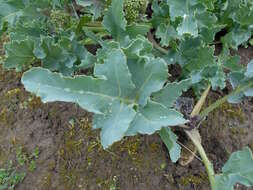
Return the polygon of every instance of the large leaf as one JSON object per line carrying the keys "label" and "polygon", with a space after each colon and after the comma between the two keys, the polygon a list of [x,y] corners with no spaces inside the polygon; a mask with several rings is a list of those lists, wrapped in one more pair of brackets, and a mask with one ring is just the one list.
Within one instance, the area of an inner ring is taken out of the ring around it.
{"label": "large leaf", "polygon": [[20,18],[21,18],[23,22],[28,20],[30,22],[35,19],[41,18],[43,15],[43,9],[48,8],[50,4],[47,0],[36,0],[32,1],[20,0],[0,0],[0,11],[1,9],[0,16],[0,32],[3,28],[4,23],[7,23],[7,25],[11,26],[11,27],[15,25]]}
{"label": "large leaf", "polygon": [[249,148],[245,148],[241,151],[240,151],[233,153],[232,154],[222,169],[223,174],[219,174],[215,176],[215,190],[233,190],[235,185],[238,183],[240,183],[248,187],[253,186],[253,156],[251,151]]}
{"label": "large leaf", "polygon": [[167,0],[167,3],[170,7],[170,15],[172,20],[174,20],[178,17],[186,17],[190,15],[188,14],[193,14],[194,9],[195,10],[192,6],[196,5],[197,3],[197,1],[195,0]]}
{"label": "large leaf", "polygon": [[[187,122],[180,113],[172,109],[169,109],[162,105],[148,100],[147,105],[143,104],[143,106],[139,104],[139,100],[146,100],[155,89],[160,89],[165,80],[163,77],[167,75],[167,69],[162,67],[164,63],[158,60],[149,63],[151,67],[155,71],[159,71],[158,66],[161,70],[165,69],[166,75],[162,76],[162,81],[158,73],[158,82],[155,78],[153,83],[147,79],[142,81],[143,85],[132,82],[132,77],[131,73],[128,69],[126,57],[120,49],[112,49],[110,55],[107,56],[102,64],[96,64],[94,70],[94,75],[96,78],[88,76],[65,77],[60,74],[50,72],[49,70],[40,68],[33,68],[22,76],[22,82],[27,90],[34,93],[41,98],[43,102],[61,101],[70,102],[75,102],[85,109],[96,114],[94,117],[93,128],[101,128],[101,133],[102,145],[106,148],[114,142],[119,140],[126,135],[134,135],[138,133],[147,134],[151,134],[165,126],[173,126]],[[138,99],[139,91],[141,95],[142,99]],[[147,65],[147,72],[152,73]],[[146,118],[151,119],[152,122],[147,121]],[[152,66],[157,63],[156,67]]]}
{"label": "large leaf", "polygon": [[64,77],[60,74],[52,73],[45,69],[39,68],[33,68],[29,71],[24,74],[22,78],[22,81],[28,91],[35,93],[40,96],[43,102],[61,101],[70,102],[75,102],[85,109],[92,112],[97,113],[103,113],[105,108],[107,107],[115,101],[121,101],[128,105],[134,102],[128,97],[134,89],[134,86],[131,82],[131,76],[127,69],[126,62],[125,58],[123,54],[120,50],[115,50],[105,64],[96,66],[95,68],[96,74],[99,78],[95,78],[83,75],[84,76],[78,76],[74,78],[68,77]]}

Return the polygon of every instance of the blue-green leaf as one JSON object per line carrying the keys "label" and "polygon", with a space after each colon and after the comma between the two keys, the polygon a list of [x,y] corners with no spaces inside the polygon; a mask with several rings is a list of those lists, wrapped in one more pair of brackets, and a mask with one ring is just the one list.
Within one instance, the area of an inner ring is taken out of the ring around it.
{"label": "blue-green leaf", "polygon": [[247,68],[247,72],[246,70],[245,76],[249,78],[253,78],[253,60],[252,60],[248,63]]}
{"label": "blue-green leaf", "polygon": [[163,127],[159,132],[159,134],[162,140],[166,146],[169,152],[171,160],[173,163],[177,162],[180,157],[181,151],[181,147],[177,142],[178,137],[174,134],[170,128],[166,127]]}
{"label": "blue-green leaf", "polygon": [[17,71],[21,71],[22,69],[26,68],[33,63],[35,59],[34,52],[34,44],[33,40],[29,39],[24,39],[26,40],[18,41],[14,41],[10,42],[5,45],[5,52],[7,57],[5,62],[4,63],[4,68],[5,68],[9,69],[16,68]]}
{"label": "blue-green leaf", "polygon": [[109,31],[113,38],[117,40],[118,41],[120,41],[123,33],[125,33],[127,21],[125,20],[124,15],[123,8],[124,0],[112,0],[112,3],[107,12],[105,13],[103,21],[103,26]]}
{"label": "blue-green leaf", "polygon": [[138,60],[140,61],[130,60],[128,62],[128,66],[132,75],[132,79],[134,83],[137,88],[137,93],[136,97],[140,105],[145,105],[149,97],[152,93],[160,90],[163,86],[167,78],[168,74],[167,66],[164,60],[163,59],[155,58],[147,58],[149,59]]}
{"label": "blue-green leaf", "polygon": [[93,128],[100,128],[102,129],[101,134],[101,142],[104,148],[106,148],[115,142],[120,140],[124,137],[126,132],[128,129],[130,124],[134,118],[136,113],[131,107],[119,102],[120,101],[114,101],[112,104],[107,107],[104,115],[99,114],[95,114],[93,120]]}
{"label": "blue-green leaf", "polygon": [[175,102],[182,94],[182,92],[188,90],[192,83],[191,79],[187,79],[179,82],[169,83],[161,90],[160,91],[153,94],[153,98],[152,99],[156,102],[160,103],[164,105],[168,108],[174,107],[173,106]]}
{"label": "blue-green leaf", "polygon": [[243,150],[232,153],[232,154],[222,169],[222,174],[219,174],[215,176],[215,190],[233,190],[235,185],[238,183],[240,183],[248,187],[253,186],[253,156],[251,150],[247,147],[243,149]]}
{"label": "blue-green leaf", "polygon": [[156,32],[157,39],[158,38],[162,39],[161,40],[160,44],[163,46],[168,46],[171,40],[175,40],[175,39],[179,38],[179,37],[174,27],[170,25],[167,25],[163,23],[160,25],[159,26]]}
{"label": "blue-green leaf", "polygon": [[144,107],[139,109],[126,134],[130,136],[135,135],[138,133],[143,134],[152,134],[157,131],[161,129],[162,127],[173,126],[179,125],[187,122],[188,121],[184,119],[182,114],[173,109],[169,109],[164,106],[161,104],[152,101],[148,101],[147,105]]}

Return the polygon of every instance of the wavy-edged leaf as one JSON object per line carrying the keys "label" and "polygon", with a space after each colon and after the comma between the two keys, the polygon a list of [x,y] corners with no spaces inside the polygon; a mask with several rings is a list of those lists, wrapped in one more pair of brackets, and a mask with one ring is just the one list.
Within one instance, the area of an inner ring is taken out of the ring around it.
{"label": "wavy-edged leaf", "polygon": [[151,21],[153,26],[157,28],[161,23],[163,23],[168,24],[169,22],[170,10],[169,11],[170,7],[166,4],[168,3],[162,1],[162,2],[159,3],[158,1],[152,1],[152,7],[151,7],[153,12],[152,15],[152,19]]}
{"label": "wavy-edged leaf", "polygon": [[111,52],[111,53],[106,60],[105,58],[104,64],[97,64],[95,67],[94,72],[95,76],[97,76],[105,79],[103,85],[99,89],[105,93],[111,94],[117,97],[129,99],[130,97],[134,97],[135,87],[131,79],[131,75],[127,66],[125,54],[121,51],[122,50],[116,49]]}
{"label": "wavy-edged leaf", "polygon": [[145,134],[152,134],[157,131],[164,127],[170,126],[174,126],[186,123],[188,121],[184,119],[182,114],[173,109],[169,109],[164,106],[163,105],[149,100],[146,106],[142,108],[140,108],[131,124],[126,134],[128,136],[132,136],[138,134],[136,133]]}
{"label": "wavy-edged leaf", "polygon": [[[244,78],[244,74],[241,72],[231,72],[230,74],[229,72],[228,78],[234,90],[238,85],[239,85]],[[228,102],[233,103],[239,103],[241,102],[244,95],[243,92],[238,93],[240,94],[233,95],[228,98]]]}
{"label": "wavy-edged leaf", "polygon": [[166,80],[167,80],[168,74],[167,66],[164,60],[159,58],[149,58],[146,60],[138,60],[140,61],[132,60],[128,60],[128,66],[130,71],[132,75],[132,80],[135,85],[137,89],[136,96],[136,98],[141,105],[145,105],[149,97],[152,93],[160,90],[163,86]]}
{"label": "wavy-edged leaf", "polygon": [[4,23],[6,22],[11,25],[13,26],[21,15],[23,14],[22,9],[26,8],[24,3],[23,0],[18,0],[20,1],[14,0],[1,0],[0,3],[0,29],[2,29]]}
{"label": "wavy-edged leaf", "polygon": [[100,0],[77,0],[77,4],[83,7],[88,7],[88,10],[92,13],[93,17],[93,20],[95,20],[99,18],[102,14],[105,7],[104,2]]}
{"label": "wavy-edged leaf", "polygon": [[177,27],[178,35],[182,36],[186,34],[191,35],[194,37],[197,37],[198,35],[198,25],[197,21],[193,16],[189,15],[184,15],[182,23]]}
{"label": "wavy-edged leaf", "polygon": [[61,71],[64,75],[68,75],[72,73],[74,70],[73,66],[76,61],[76,57],[73,55],[69,54],[61,47],[59,43],[54,43],[54,39],[50,37],[47,37],[42,39],[42,42],[40,46],[41,47],[40,51],[40,55],[41,56],[37,57],[41,59],[43,63],[43,67],[49,69],[53,71]]}
{"label": "wavy-edged leaf", "polygon": [[249,40],[251,36],[251,31],[248,29],[237,27],[234,28],[222,38],[222,43],[227,45],[232,48],[237,50],[238,46]]}
{"label": "wavy-edged leaf", "polygon": [[218,66],[218,68],[214,77],[210,78],[211,84],[213,89],[218,89],[216,88],[224,89],[226,85],[226,76],[221,66]]}
{"label": "wavy-edged leaf", "polygon": [[171,160],[174,163],[176,163],[180,157],[181,151],[181,147],[177,142],[178,137],[177,137],[175,133],[173,133],[171,129],[167,127],[163,127],[159,132],[159,134],[163,142],[166,146],[169,152]]}
{"label": "wavy-edged leaf", "polygon": [[139,60],[141,58],[145,58],[147,55],[152,53],[153,47],[152,45],[144,36],[138,35],[135,39],[131,40],[125,47],[122,47],[122,48],[128,59],[130,59]]}
{"label": "wavy-edged leaf", "polygon": [[248,187],[253,186],[253,156],[251,150],[247,147],[243,149],[243,150],[232,153],[229,159],[226,163],[222,169],[223,174],[219,174],[215,176],[215,190],[233,190],[235,185],[238,183],[242,184]]}
{"label": "wavy-edged leaf", "polygon": [[249,78],[253,78],[253,59],[248,63],[247,68],[247,72],[246,70],[245,76]]}
{"label": "wavy-edged leaf", "polygon": [[115,51],[111,55],[111,57],[106,60],[105,64],[101,65],[95,67],[96,73],[99,78],[95,78],[83,75],[84,76],[69,77],[65,77],[57,73],[53,73],[46,69],[40,68],[33,68],[24,74],[22,78],[22,82],[27,90],[34,93],[39,96],[40,96],[43,102],[61,101],[70,102],[74,102],[78,103],[81,107],[89,111],[96,113],[102,113],[104,108],[114,101],[121,101],[127,104],[134,102],[128,97],[134,89],[134,86],[131,82],[131,76],[127,69],[126,62],[125,58],[123,54],[120,50]]}
{"label": "wavy-edged leaf", "polygon": [[5,45],[5,52],[7,57],[3,65],[5,66],[3,67],[7,69],[11,69],[15,68],[18,71],[20,71],[25,68],[26,68],[31,64],[33,63],[35,59],[34,52],[34,44],[33,40],[29,39],[24,39],[26,40],[18,41],[13,41],[6,44]]}
{"label": "wavy-edged leaf", "polygon": [[168,46],[171,40],[175,40],[175,39],[179,38],[179,37],[174,27],[170,25],[167,25],[163,23],[162,24],[158,26],[158,28],[156,32],[156,37],[161,39],[160,44],[163,46]]}
{"label": "wavy-edged leaf", "polygon": [[101,134],[101,142],[104,148],[106,148],[115,142],[120,140],[124,137],[126,132],[128,129],[130,124],[135,116],[136,112],[129,106],[125,104],[118,101],[114,101],[112,104],[107,107],[104,115],[96,114],[94,115],[93,120],[93,128],[100,128],[102,129]]}
{"label": "wavy-edged leaf", "polygon": [[160,103],[164,105],[168,108],[174,107],[173,106],[175,102],[182,94],[182,92],[188,90],[188,89],[191,85],[192,84],[192,80],[191,79],[187,79],[179,82],[168,83],[163,89],[158,92],[154,93],[152,99],[154,101]]}
{"label": "wavy-edged leaf", "polygon": [[197,3],[197,1],[195,0],[167,0],[167,3],[170,7],[170,12],[171,20],[173,20],[173,21],[178,17],[182,17],[189,16],[189,14],[193,14],[194,8],[192,10],[192,6],[196,5]]}
{"label": "wavy-edged leaf", "polygon": [[123,8],[124,0],[112,0],[112,3],[107,12],[105,13],[104,18],[102,23],[105,28],[109,31],[113,38],[117,40],[118,41],[120,41],[123,33],[125,33],[126,27],[127,22],[124,16]]}
{"label": "wavy-edged leaf", "polygon": [[[41,68],[33,68],[23,74],[22,81],[27,91],[34,93],[41,98],[43,102],[61,101],[78,103],[82,108],[100,115],[95,116],[95,120],[94,124],[102,129],[101,134],[103,146],[106,148],[114,142],[122,138],[134,116],[135,112],[131,105],[134,105],[135,87],[131,80],[131,76],[126,63],[126,58],[121,50],[116,49],[110,53],[112,54],[104,61],[104,64],[99,64],[95,66],[94,74],[97,78],[83,75],[74,77],[65,77],[61,74],[50,72],[49,70]],[[119,119],[122,123],[118,123]],[[117,117],[116,121],[114,117]],[[114,129],[120,127],[120,129]],[[108,134],[110,138],[108,140]]]}

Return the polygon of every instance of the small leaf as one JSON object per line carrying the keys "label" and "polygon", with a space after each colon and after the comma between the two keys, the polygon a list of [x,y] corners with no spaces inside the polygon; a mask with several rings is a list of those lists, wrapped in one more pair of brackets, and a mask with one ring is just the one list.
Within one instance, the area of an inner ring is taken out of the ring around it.
{"label": "small leaf", "polygon": [[247,72],[246,70],[245,76],[249,78],[253,78],[253,60],[252,60],[248,63],[247,68]]}
{"label": "small leaf", "polygon": [[232,48],[237,50],[238,46],[249,40],[251,36],[251,31],[247,29],[236,27],[232,29],[233,30],[226,34],[222,39],[223,44],[225,44]]}
{"label": "small leaf", "polygon": [[192,35],[194,37],[198,36],[198,24],[196,20],[190,15],[184,15],[183,22],[177,27],[178,35],[182,36],[186,34]]}
{"label": "small leaf", "polygon": [[103,11],[105,7],[104,2],[100,0],[77,0],[77,2],[76,2],[79,6],[86,7],[87,7],[90,12],[91,12],[93,16],[93,20],[95,20],[99,18],[103,13]]}
{"label": "small leaf", "polygon": [[215,76],[211,78],[210,77],[211,84],[213,89],[217,89],[219,87],[220,89],[224,89],[226,85],[225,80],[226,82],[226,76],[221,66],[218,66],[218,68]]}
{"label": "small leaf", "polygon": [[182,94],[182,92],[188,90],[188,89],[192,83],[191,79],[187,79],[179,82],[169,83],[161,90],[160,91],[153,94],[153,98],[152,98],[154,101],[159,103],[169,108],[173,107],[173,106],[175,102]]}
{"label": "small leaf", "polygon": [[14,25],[20,16],[22,16],[23,12],[22,11],[23,8],[24,10],[25,6],[24,2],[20,0],[18,1],[14,0],[4,1],[2,0],[0,3],[0,11],[1,9],[0,16],[0,29],[2,28],[4,23],[6,22],[12,26]]}
{"label": "small leaf", "polygon": [[165,127],[160,130],[159,134],[162,140],[166,146],[169,152],[171,160],[173,163],[177,162],[180,157],[181,152],[181,148],[179,144],[177,144],[177,141],[178,137],[174,134],[170,128],[166,127]]}
{"label": "small leaf", "polygon": [[171,40],[174,40],[180,37],[178,36],[176,31],[173,26],[164,24],[163,22],[161,25],[160,24],[156,32],[156,37],[161,39],[160,44],[163,46],[168,46]]}
{"label": "small leaf", "polygon": [[112,3],[107,12],[105,13],[104,18],[102,23],[105,28],[111,33],[112,37],[118,41],[122,40],[120,39],[123,33],[125,33],[127,21],[125,20],[124,15],[123,8],[124,0],[112,0]]}
{"label": "small leaf", "polygon": [[6,44],[4,48],[5,48],[5,52],[7,57],[6,61],[4,63],[4,68],[9,69],[16,68],[17,71],[21,71],[22,69],[26,68],[34,62],[35,58],[33,51],[34,49],[34,44],[33,40],[29,39],[24,39],[26,40],[18,41],[13,41]]}

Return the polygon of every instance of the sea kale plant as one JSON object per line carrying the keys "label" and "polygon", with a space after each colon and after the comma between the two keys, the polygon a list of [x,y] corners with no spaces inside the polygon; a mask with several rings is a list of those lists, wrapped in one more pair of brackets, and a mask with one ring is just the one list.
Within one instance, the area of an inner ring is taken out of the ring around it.
{"label": "sea kale plant", "polygon": [[[0,0],[0,34],[8,37],[8,42],[4,44],[5,56],[2,65],[4,69],[14,69],[18,72],[23,72],[22,82],[26,90],[40,97],[43,102],[63,101],[76,103],[82,108],[93,113],[93,129],[100,129],[101,143],[104,149],[126,136],[158,133],[168,149],[172,161],[176,162],[180,157],[181,148],[177,142],[177,137],[173,130],[172,126],[182,128],[196,147],[206,167],[212,190],[232,190],[235,184],[240,183],[248,187],[253,185],[253,156],[249,148],[233,153],[219,174],[215,174],[212,164],[208,159],[201,144],[201,140],[196,121],[200,120],[224,102],[239,103],[244,97],[253,97],[253,60],[246,66],[239,64],[240,57],[231,55],[230,50],[237,50],[238,46],[247,46],[252,43],[253,23],[253,0],[117,0]],[[221,90],[225,88],[230,89],[231,92],[202,111],[200,111],[210,90]],[[183,110],[178,107],[178,101],[184,92],[190,89],[197,102],[193,110]],[[221,51],[215,54],[215,46],[221,47]]]}

